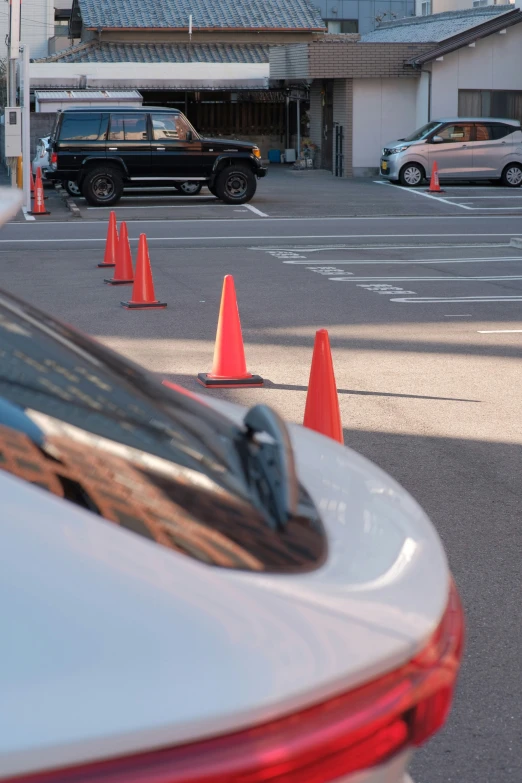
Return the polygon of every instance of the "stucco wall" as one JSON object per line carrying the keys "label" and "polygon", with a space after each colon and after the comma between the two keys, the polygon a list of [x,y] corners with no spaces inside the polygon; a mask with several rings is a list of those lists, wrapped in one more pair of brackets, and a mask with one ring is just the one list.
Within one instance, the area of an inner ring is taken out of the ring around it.
{"label": "stucco wall", "polygon": [[416,128],[417,81],[403,79],[353,79],[353,176],[362,176],[372,174],[378,170],[381,150],[384,144],[412,132]]}
{"label": "stucco wall", "polygon": [[432,106],[431,117],[435,120],[439,117],[454,116],[458,114],[458,89],[504,90],[522,90],[522,71],[521,64],[522,38],[522,24],[509,27],[504,34],[497,33],[476,42],[475,47],[465,47],[444,57],[443,61],[432,63]]}
{"label": "stucco wall", "polygon": [[417,85],[416,108],[416,114],[415,127],[419,128],[426,124],[430,118],[430,97],[429,93],[430,87],[430,74],[423,71]]}

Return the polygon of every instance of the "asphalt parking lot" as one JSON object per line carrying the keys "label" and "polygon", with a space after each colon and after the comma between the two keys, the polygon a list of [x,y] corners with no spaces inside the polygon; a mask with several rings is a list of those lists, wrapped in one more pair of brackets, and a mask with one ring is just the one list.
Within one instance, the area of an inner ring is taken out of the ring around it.
{"label": "asphalt parking lot", "polygon": [[[468,182],[443,185],[443,193],[429,193],[427,184],[416,188],[403,188],[378,178],[339,179],[322,170],[300,171],[290,167],[270,166],[267,177],[258,181],[257,193],[250,203],[237,206],[224,204],[213,196],[205,186],[197,196],[187,196],[171,189],[161,188],[127,189],[115,209],[125,221],[148,220],[234,220],[249,219],[253,216],[279,218],[335,218],[351,216],[363,216],[456,215],[469,213],[479,215],[511,214],[516,215],[522,213],[522,189],[514,189],[487,182],[472,185]],[[73,220],[106,221],[111,207],[90,207],[83,197],[75,197],[72,202],[79,207],[79,215],[74,216],[54,188],[48,185],[45,189],[47,210],[52,214],[35,218],[39,222],[47,222]],[[22,222],[33,219],[21,211],[16,220]]]}
{"label": "asphalt parking lot", "polygon": [[[461,183],[445,186],[441,194],[429,194],[427,185],[417,188],[403,188],[376,178],[367,178],[352,180],[334,178],[328,171],[303,171],[271,166],[267,177],[258,181],[258,190],[251,203],[239,206],[226,205],[219,201],[205,188],[196,196],[187,196],[171,191],[146,189],[138,191],[128,189],[116,209],[126,219],[215,219],[248,218],[255,214],[261,217],[316,217],[320,215],[327,217],[367,215],[456,214],[467,212],[482,214],[499,214],[522,211],[522,190],[507,188],[498,185]],[[76,200],[83,219],[106,219],[109,208],[89,207],[82,197]]]}
{"label": "asphalt parking lot", "polygon": [[[261,182],[251,210],[237,212],[204,195],[199,199],[150,193],[142,205],[132,193],[116,207],[118,220],[127,219],[134,258],[139,234],[147,233],[157,295],[169,303],[165,311],[129,312],[120,307],[123,292],[103,285],[103,272],[95,267],[103,256],[108,210],[89,210],[82,202],[82,219],[61,216],[11,224],[0,233],[0,285],[86,332],[158,374],[201,393],[219,395],[249,406],[264,401],[291,421],[302,421],[315,329],[329,328],[346,443],[395,476],[426,509],[444,542],[451,567],[464,600],[468,625],[466,653],[453,712],[447,728],[416,757],[413,768],[414,783],[514,783],[522,780],[520,709],[520,590],[522,435],[520,404],[522,341],[522,250],[510,245],[510,238],[521,234],[522,191],[486,186],[454,185],[438,196],[370,180],[338,181],[325,172],[296,172],[280,169]],[[210,369],[223,274],[235,276],[249,369],[265,377],[264,388],[207,392],[197,385],[196,374]]]}

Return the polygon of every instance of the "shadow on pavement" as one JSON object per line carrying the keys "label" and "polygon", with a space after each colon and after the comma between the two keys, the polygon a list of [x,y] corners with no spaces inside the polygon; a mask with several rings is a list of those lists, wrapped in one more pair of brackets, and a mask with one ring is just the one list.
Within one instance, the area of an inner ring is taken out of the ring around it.
{"label": "shadow on pavement", "polygon": [[[337,389],[338,394],[366,396],[392,397],[397,398],[419,399],[444,401],[467,402],[480,403],[480,400],[448,397],[432,396],[386,392],[371,391],[347,389]],[[265,379],[264,383],[265,387],[279,390],[298,391],[307,391],[308,386],[285,384],[277,384]]]}
{"label": "shadow on pavement", "polygon": [[520,723],[513,717],[520,713],[520,553],[522,549],[522,446],[503,442],[401,435],[390,433],[344,429],[346,444],[379,465],[411,492],[433,521],[444,543],[466,610],[467,636],[464,660],[453,711],[446,728],[414,757],[413,781],[439,783],[451,781],[493,781],[503,783],[522,780],[522,758],[514,750],[520,743]]}

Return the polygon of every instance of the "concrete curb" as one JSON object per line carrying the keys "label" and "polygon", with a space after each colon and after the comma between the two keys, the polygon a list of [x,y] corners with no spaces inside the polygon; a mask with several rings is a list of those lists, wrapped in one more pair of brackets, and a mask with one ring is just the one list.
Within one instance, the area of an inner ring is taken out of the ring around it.
{"label": "concrete curb", "polygon": [[66,190],[62,187],[61,183],[55,182],[55,188],[62,199],[71,213],[72,217],[77,218],[81,218],[81,214],[79,208],[73,199],[69,195]]}
{"label": "concrete curb", "polygon": [[522,248],[522,237],[515,237],[510,239],[510,246],[512,246],[518,248]]}

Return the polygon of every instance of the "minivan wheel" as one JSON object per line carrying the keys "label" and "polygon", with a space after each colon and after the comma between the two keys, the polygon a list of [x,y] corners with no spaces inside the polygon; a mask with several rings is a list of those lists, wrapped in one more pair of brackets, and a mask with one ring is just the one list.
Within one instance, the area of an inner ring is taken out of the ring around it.
{"label": "minivan wheel", "polygon": [[246,167],[239,165],[233,165],[224,169],[218,176],[215,183],[215,189],[217,197],[226,203],[233,204],[241,204],[250,201],[256,192],[257,184],[256,179],[252,171]]}
{"label": "minivan wheel", "polygon": [[105,168],[94,168],[86,174],[82,186],[82,192],[88,203],[94,206],[110,206],[116,203],[120,199],[123,192],[123,180],[121,175],[116,169],[111,167]]}
{"label": "minivan wheel", "polygon": [[425,176],[424,170],[418,164],[406,164],[401,170],[399,176],[400,185],[407,187],[411,187],[420,185]]}
{"label": "minivan wheel", "polygon": [[81,191],[79,186],[77,182],[73,180],[68,180],[63,184],[66,190],[70,196],[77,197],[81,195]]}
{"label": "minivan wheel", "polygon": [[501,179],[502,185],[509,187],[520,187],[522,183],[522,167],[518,164],[510,164],[505,167],[502,173]]}

